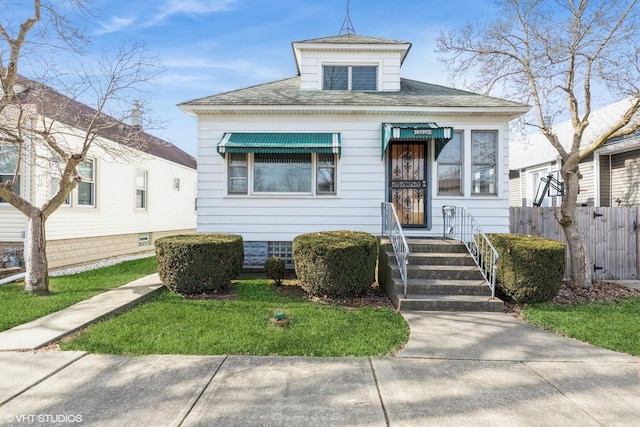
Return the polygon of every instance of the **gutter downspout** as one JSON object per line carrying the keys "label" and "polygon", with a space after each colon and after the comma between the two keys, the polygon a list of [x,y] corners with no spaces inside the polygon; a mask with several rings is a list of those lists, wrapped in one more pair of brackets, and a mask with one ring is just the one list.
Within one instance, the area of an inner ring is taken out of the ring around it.
{"label": "gutter downspout", "polygon": [[23,279],[26,275],[26,273],[22,272],[24,273],[21,273],[4,278],[5,279],[0,279],[0,285],[2,285]]}

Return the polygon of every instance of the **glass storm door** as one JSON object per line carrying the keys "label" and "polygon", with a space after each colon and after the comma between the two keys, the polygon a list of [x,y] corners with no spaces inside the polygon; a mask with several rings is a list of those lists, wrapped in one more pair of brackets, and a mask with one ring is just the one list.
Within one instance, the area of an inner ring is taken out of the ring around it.
{"label": "glass storm door", "polygon": [[426,210],[427,205],[426,158],[426,144],[392,143],[390,149],[390,200],[393,204],[403,227],[426,227],[427,223]]}

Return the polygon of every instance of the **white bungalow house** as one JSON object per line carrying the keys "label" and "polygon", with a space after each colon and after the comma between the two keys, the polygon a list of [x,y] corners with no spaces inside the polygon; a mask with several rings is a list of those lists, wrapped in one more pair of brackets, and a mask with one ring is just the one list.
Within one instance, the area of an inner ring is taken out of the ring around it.
{"label": "white bungalow house", "polygon": [[[579,166],[581,175],[578,204],[587,206],[606,207],[640,205],[640,135],[609,140],[592,155],[582,161]],[[511,144],[510,151],[510,206],[534,206],[534,202],[542,206],[560,206],[560,192],[552,187],[543,195],[545,180],[549,175],[560,182],[559,172],[561,165],[561,160],[557,151],[539,131]],[[619,120],[631,102],[626,99],[608,105],[592,112],[589,120],[590,124],[584,134],[583,143],[588,143],[613,123]],[[572,141],[573,124],[569,120],[553,126],[562,145],[569,148]]]}
{"label": "white bungalow house", "polygon": [[299,234],[327,230],[353,230],[381,234],[381,202],[393,202],[408,236],[443,236],[442,206],[447,205],[466,206],[487,232],[509,232],[508,192],[509,164],[508,156],[509,122],[530,109],[526,105],[459,90],[402,78],[401,67],[412,45],[407,42],[351,34],[296,42],[292,44],[298,75],[291,78],[192,100],[178,105],[182,110],[198,117],[198,201],[197,232],[240,233],[245,243],[245,265],[261,266],[266,258],[273,255],[290,260],[292,240]]}
{"label": "white bungalow house", "polygon": [[[138,142],[135,147],[124,147],[123,136],[139,123],[125,124],[101,132],[99,144],[94,144],[78,170],[83,179],[64,204],[49,217],[46,224],[48,266],[52,269],[113,257],[154,251],[154,240],[165,235],[195,232],[196,160],[175,146],[145,132],[136,132]],[[24,96],[28,97],[29,91],[40,90],[42,103],[33,105],[36,114],[35,123],[52,123],[42,106],[65,105],[65,109],[57,112],[55,125],[61,135],[65,135],[60,143],[71,147],[82,142],[84,121],[95,114],[94,110],[48,87],[23,79],[21,83]],[[19,183],[14,190],[39,207],[58,189],[59,167],[48,153],[40,151],[33,144],[30,162],[26,161],[19,165]],[[0,262],[8,263],[11,254],[21,255],[28,228],[26,216],[0,198]],[[17,148],[0,142],[0,181],[5,182],[11,180],[16,170]]]}

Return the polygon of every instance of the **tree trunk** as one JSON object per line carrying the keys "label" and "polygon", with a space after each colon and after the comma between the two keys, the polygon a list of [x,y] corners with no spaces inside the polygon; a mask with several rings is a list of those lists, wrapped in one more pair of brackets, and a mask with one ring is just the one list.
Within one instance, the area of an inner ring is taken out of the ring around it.
{"label": "tree trunk", "polygon": [[592,273],[590,259],[590,255],[585,243],[582,231],[575,221],[575,210],[579,188],[579,173],[577,168],[568,170],[563,167],[561,171],[565,185],[565,195],[562,200],[561,209],[561,216],[558,220],[564,231],[569,252],[570,266],[570,280],[573,285],[584,287],[592,286]]}
{"label": "tree trunk", "polygon": [[25,290],[31,292],[39,294],[47,294],[49,290],[48,265],[46,254],[45,220],[41,210],[37,210],[29,216],[29,225],[28,230],[29,234],[26,264]]}

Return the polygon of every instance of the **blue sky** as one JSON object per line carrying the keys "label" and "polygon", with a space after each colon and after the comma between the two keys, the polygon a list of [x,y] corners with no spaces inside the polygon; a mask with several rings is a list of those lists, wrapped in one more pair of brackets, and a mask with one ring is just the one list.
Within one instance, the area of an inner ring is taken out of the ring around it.
{"label": "blue sky", "polygon": [[[291,47],[293,41],[338,35],[346,15],[347,0],[128,0],[94,0],[94,8],[99,20],[89,30],[95,49],[111,46],[127,39],[142,38],[152,54],[160,58],[167,70],[154,80],[155,90],[147,112],[165,123],[166,129],[149,131],[195,156],[197,152],[196,120],[175,107],[180,102],[293,76],[297,73]],[[356,33],[361,35],[405,40],[413,44],[403,67],[403,77],[439,84],[449,84],[445,73],[434,52],[437,31],[456,28],[470,20],[488,20],[493,16],[494,0],[457,0],[449,2],[426,0],[350,0],[350,16]]]}

